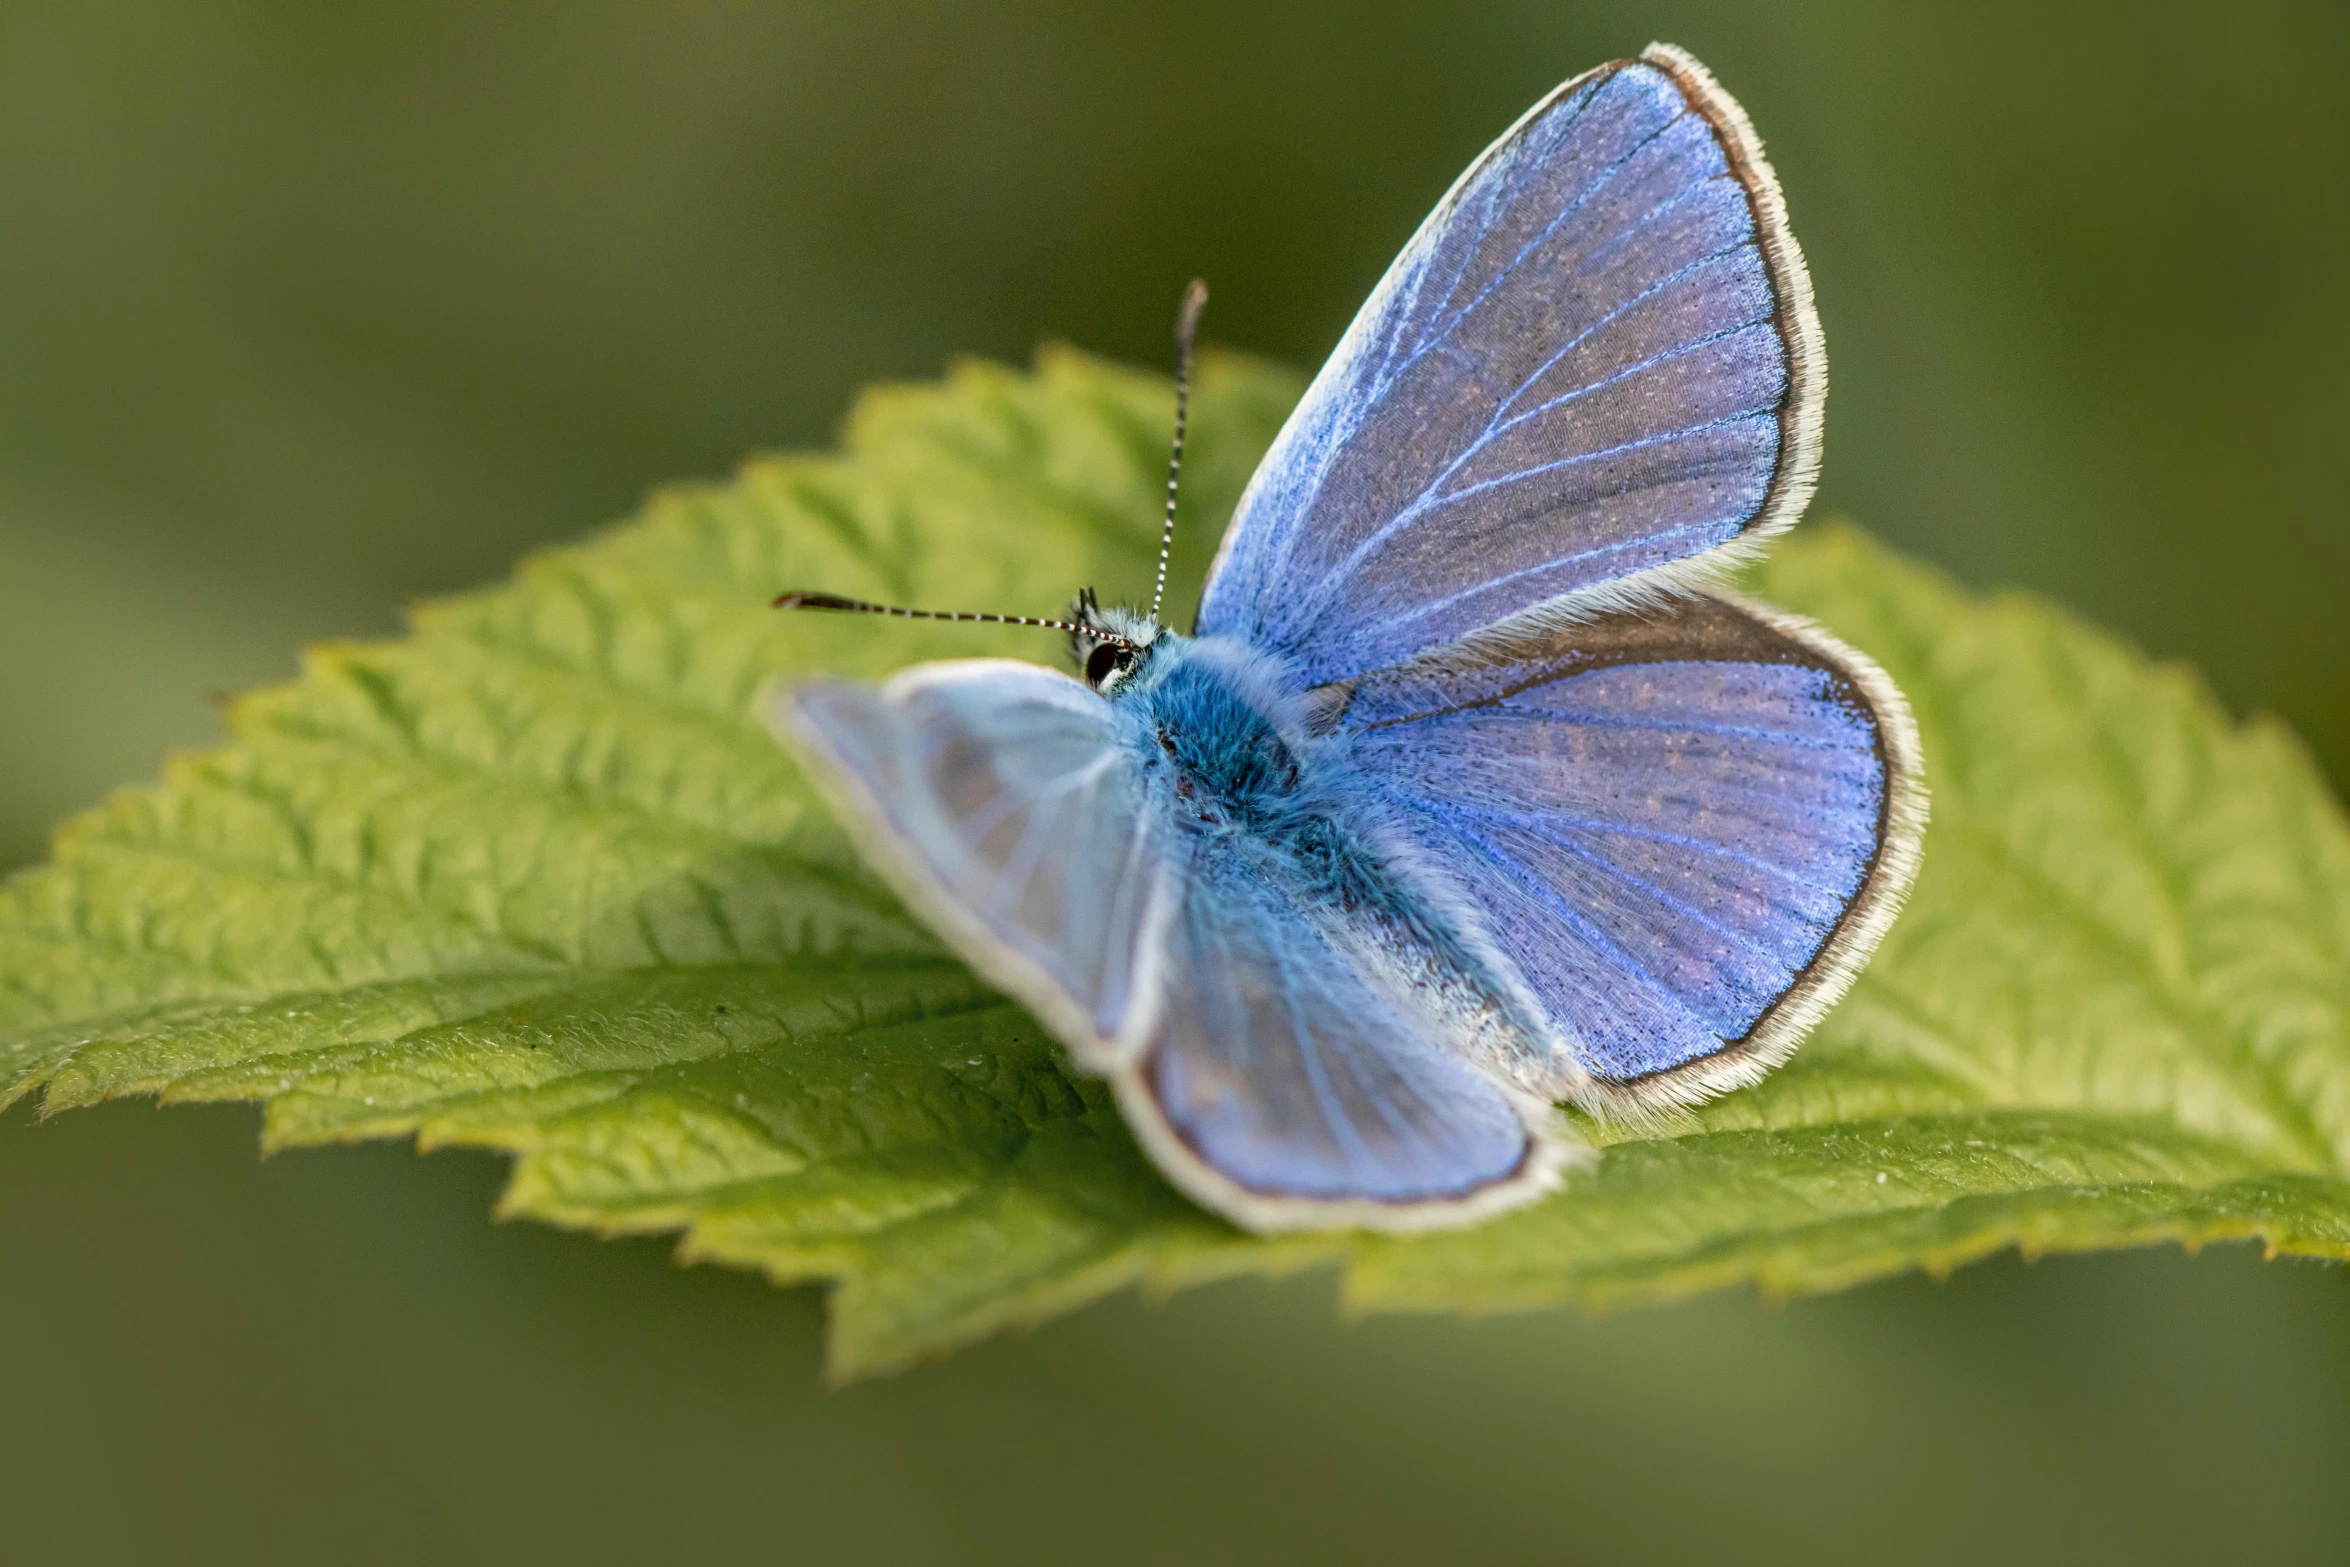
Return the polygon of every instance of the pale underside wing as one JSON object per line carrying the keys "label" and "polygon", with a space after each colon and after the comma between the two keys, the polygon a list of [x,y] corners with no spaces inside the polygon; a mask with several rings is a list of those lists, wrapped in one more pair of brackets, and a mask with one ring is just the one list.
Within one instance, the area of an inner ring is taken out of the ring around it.
{"label": "pale underside wing", "polygon": [[1170,890],[1160,884],[1169,857],[1168,824],[1154,815],[1118,741],[1121,724],[1109,704],[1066,676],[1009,660],[971,660],[925,666],[879,689],[840,680],[804,684],[778,704],[777,715],[815,754],[819,782],[866,827],[899,888],[992,980],[1026,999],[1074,1047],[1098,1039],[1106,1051],[1129,1012],[1171,908]]}

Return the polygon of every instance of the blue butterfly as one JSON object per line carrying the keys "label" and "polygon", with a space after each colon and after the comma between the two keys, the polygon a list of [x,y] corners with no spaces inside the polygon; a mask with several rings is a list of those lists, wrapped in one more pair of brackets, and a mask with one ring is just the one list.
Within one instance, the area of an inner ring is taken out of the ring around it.
{"label": "blue butterfly", "polygon": [[[1183,1192],[1248,1229],[1459,1225],[1537,1197],[1584,1154],[1555,1106],[1633,1120],[1761,1078],[1851,983],[1913,882],[1926,810],[1916,736],[1901,695],[1879,668],[1814,625],[1712,586],[1800,516],[1819,466],[1825,364],[1810,286],[1775,180],[1744,112],[1687,53],[1662,44],[1564,83],[1466,171],[1391,267],[1278,437],[1229,523],[1191,635],[1177,634],[1148,616],[1078,598],[1068,630],[1083,680],[1003,659],[920,665],[879,687],[820,680],[782,694],[773,715],[892,884],[982,976],[1028,1006],[1085,1070],[1106,1077],[1140,1145]],[[822,594],[790,594],[797,607],[879,610]],[[1196,284],[1182,314],[1183,365],[1203,294]]]}

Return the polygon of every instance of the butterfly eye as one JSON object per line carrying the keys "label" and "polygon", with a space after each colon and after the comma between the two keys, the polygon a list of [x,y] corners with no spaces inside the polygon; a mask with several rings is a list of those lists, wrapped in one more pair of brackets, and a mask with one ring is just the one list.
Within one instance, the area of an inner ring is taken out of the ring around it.
{"label": "butterfly eye", "polygon": [[1085,677],[1088,683],[1098,690],[1112,675],[1130,668],[1133,661],[1129,650],[1115,643],[1104,642],[1096,645],[1087,657],[1085,668]]}

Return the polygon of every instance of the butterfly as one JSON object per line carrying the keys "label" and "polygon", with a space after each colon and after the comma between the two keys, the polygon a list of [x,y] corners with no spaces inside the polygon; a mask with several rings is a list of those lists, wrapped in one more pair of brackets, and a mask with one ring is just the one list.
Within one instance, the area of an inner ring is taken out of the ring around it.
{"label": "butterfly", "polygon": [[[1845,991],[1889,925],[1916,874],[1926,809],[1916,733],[1900,692],[1873,662],[1816,626],[1718,585],[1801,515],[1819,468],[1826,363],[1811,290],[1774,175],[1744,112],[1688,53],[1657,44],[1563,83],[1472,164],[1401,252],[1279,434],[1231,517],[1189,635],[1160,624],[1167,550],[1149,614],[1078,598],[1067,620],[957,614],[1066,630],[1081,678],[998,658],[923,664],[878,686],[820,679],[778,694],[772,715],[880,872],[980,975],[1028,1007],[1082,1070],[1105,1077],[1139,1145],[1181,1191],[1243,1227],[1415,1230],[1468,1223],[1541,1196],[1587,1155],[1558,1106],[1632,1122],[1760,1079]],[[1170,528],[1191,340],[1204,294],[1195,283],[1182,312]],[[778,604],[926,615],[806,592]]]}

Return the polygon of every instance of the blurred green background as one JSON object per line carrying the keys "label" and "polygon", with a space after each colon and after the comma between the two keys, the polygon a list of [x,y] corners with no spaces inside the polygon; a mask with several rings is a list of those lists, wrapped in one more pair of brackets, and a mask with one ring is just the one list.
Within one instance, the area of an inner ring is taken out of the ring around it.
{"label": "blurred green background", "polygon": [[[2207,672],[2231,707],[2287,716],[2338,781],[2349,779],[2350,7],[2254,3],[1917,7],[1868,4],[1180,5],[0,3],[0,867],[34,861],[54,820],[218,732],[214,694],[286,675],[303,640],[394,631],[403,602],[498,575],[516,553],[626,512],[650,483],[725,471],[749,449],[823,444],[860,382],[932,374],[958,353],[1019,359],[1046,337],[1158,364],[1182,280],[1211,278],[1210,337],[1310,366],[1456,169],[1556,79],[1664,36],[1707,59],[1768,136],[1815,272],[1835,370],[1823,502],[1974,583],[2032,586]],[[1806,1562],[2341,1561],[2350,1525],[2350,1274],[2228,1251],[1995,1264],[1772,1310],[1741,1293],[1618,1318],[1333,1321],[1325,1278],[1114,1304],[881,1385],[817,1389],[818,1298],[668,1262],[663,1248],[490,1225],[494,1161],[376,1147],[255,1161],[253,1112],[115,1106],[37,1126],[23,1107],[0,1120],[0,1460],[9,1561]]]}

